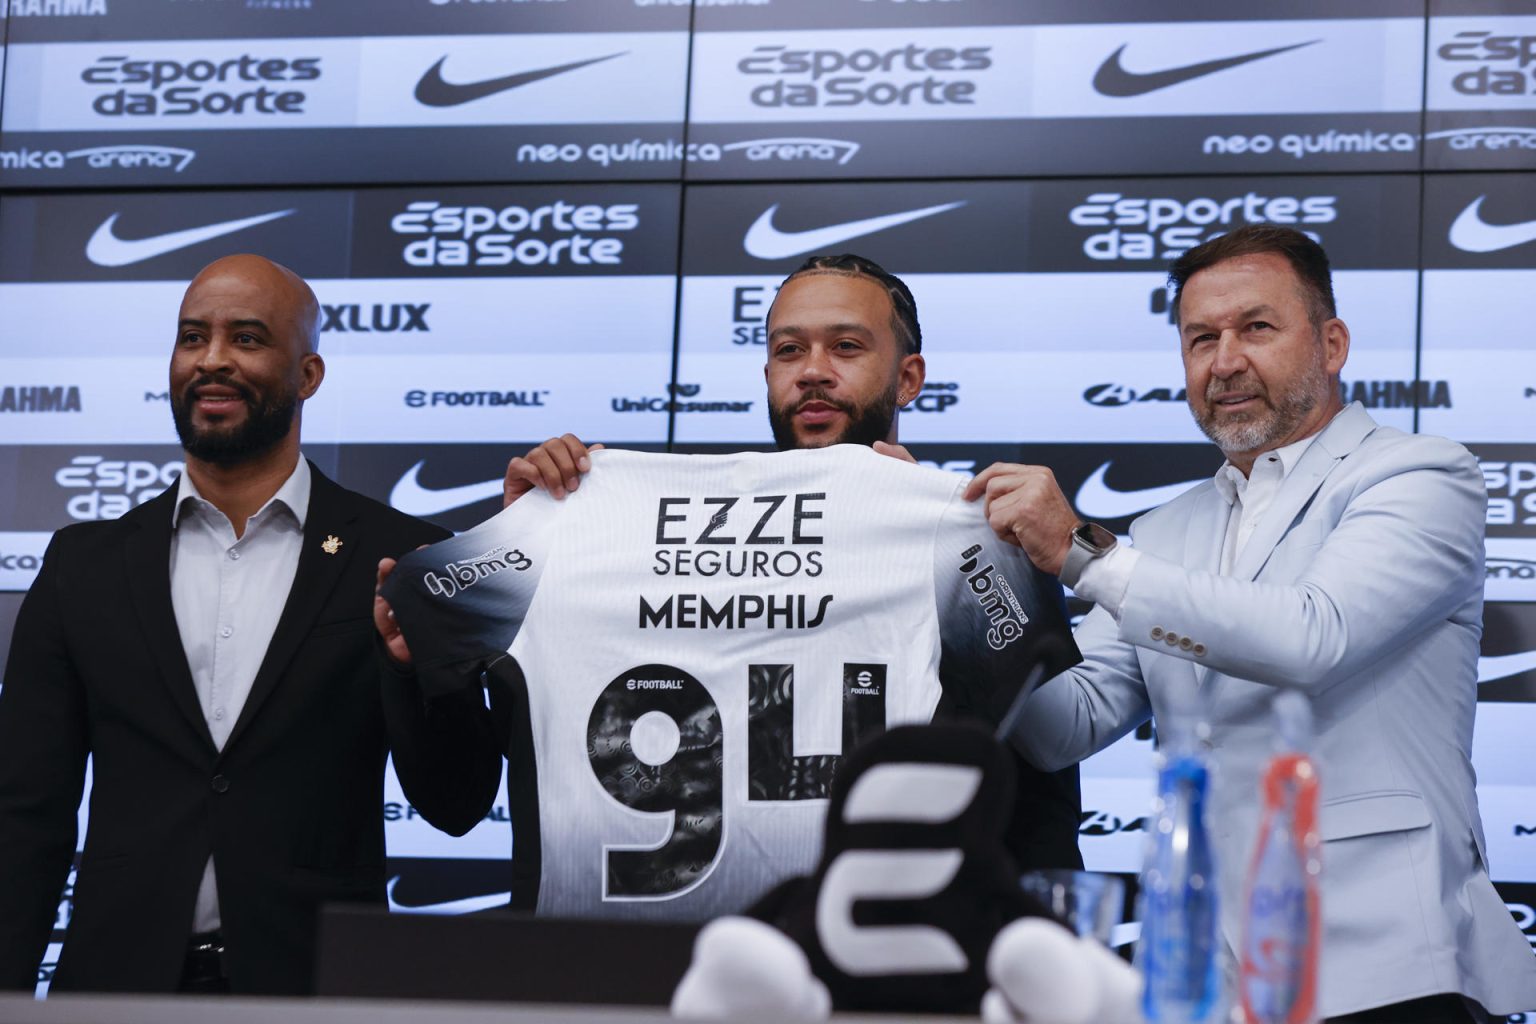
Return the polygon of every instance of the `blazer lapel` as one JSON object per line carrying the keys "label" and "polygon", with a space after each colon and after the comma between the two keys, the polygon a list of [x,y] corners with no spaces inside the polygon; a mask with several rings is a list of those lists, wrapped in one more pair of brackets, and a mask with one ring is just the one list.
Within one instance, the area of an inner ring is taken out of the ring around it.
{"label": "blazer lapel", "polygon": [[172,522],[177,487],[173,484],[162,496],[151,501],[133,514],[137,527],[124,542],[124,557],[131,603],[147,645],[160,670],[160,677],[173,703],[211,751],[215,746],[200,705],[175,617],[171,593],[169,559]]}
{"label": "blazer lapel", "polygon": [[359,544],[358,514],[346,491],[323,476],[311,461],[311,492],[298,565],[288,598],[250,692],[223,750],[227,752],[240,738],[275,689],[328,601]]}
{"label": "blazer lapel", "polygon": [[1333,420],[1306,451],[1297,465],[1281,486],[1270,508],[1253,532],[1235,563],[1231,575],[1237,579],[1253,580],[1293,524],[1296,518],[1340,460],[1354,450],[1377,425],[1357,402],[1349,406]]}
{"label": "blazer lapel", "polygon": [[1211,486],[1203,491],[1187,520],[1184,558],[1182,563],[1187,569],[1218,573],[1230,515],[1230,507],[1215,487]]}

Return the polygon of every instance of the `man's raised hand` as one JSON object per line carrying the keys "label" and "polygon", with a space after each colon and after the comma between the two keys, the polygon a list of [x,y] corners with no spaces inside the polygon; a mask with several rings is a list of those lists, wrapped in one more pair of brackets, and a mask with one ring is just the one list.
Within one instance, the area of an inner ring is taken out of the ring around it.
{"label": "man's raised hand", "polygon": [[403,665],[411,665],[413,659],[389,603],[381,595],[382,586],[397,565],[395,558],[380,559],[377,569],[375,595],[373,603],[373,618],[376,629],[384,642],[388,654],[395,661]]}
{"label": "man's raised hand", "polygon": [[881,441],[874,441],[873,450],[879,454],[914,464],[918,462],[904,445]]}
{"label": "man's raised hand", "polygon": [[604,449],[602,444],[587,446],[573,434],[568,433],[558,437],[549,439],[521,457],[515,457],[509,462],[504,480],[504,508],[534,488],[544,489],[558,499],[563,499],[568,493],[578,489],[581,476],[591,469],[589,453]]}
{"label": "man's raised hand", "polygon": [[1051,470],[1045,467],[996,462],[971,480],[964,494],[966,500],[973,501],[985,495],[985,510],[990,526],[1001,539],[1021,547],[1039,570],[1058,576],[1071,545],[1070,534],[1081,520],[1059,487]]}

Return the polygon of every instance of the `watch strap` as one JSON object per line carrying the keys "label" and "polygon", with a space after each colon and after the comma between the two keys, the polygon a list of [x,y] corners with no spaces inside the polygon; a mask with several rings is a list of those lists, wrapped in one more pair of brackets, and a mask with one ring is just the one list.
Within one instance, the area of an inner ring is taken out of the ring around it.
{"label": "watch strap", "polygon": [[1075,588],[1087,566],[1093,561],[1105,555],[1117,545],[1117,538],[1103,527],[1090,523],[1080,523],[1070,532],[1070,544],[1058,578],[1068,587]]}

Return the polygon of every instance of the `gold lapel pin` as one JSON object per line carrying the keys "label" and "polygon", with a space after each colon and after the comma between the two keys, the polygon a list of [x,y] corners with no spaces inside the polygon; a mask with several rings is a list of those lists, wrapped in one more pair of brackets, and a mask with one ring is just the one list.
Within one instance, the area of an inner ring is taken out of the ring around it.
{"label": "gold lapel pin", "polygon": [[321,545],[323,551],[329,555],[335,555],[339,550],[343,543],[339,538],[333,535],[328,535],[325,540]]}

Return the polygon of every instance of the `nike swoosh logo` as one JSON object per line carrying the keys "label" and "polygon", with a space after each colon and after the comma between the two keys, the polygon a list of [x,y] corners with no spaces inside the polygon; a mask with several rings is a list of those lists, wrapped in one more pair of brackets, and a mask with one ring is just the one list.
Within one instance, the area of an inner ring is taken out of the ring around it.
{"label": "nike swoosh logo", "polygon": [[1451,244],[1464,251],[1478,253],[1490,253],[1524,244],[1536,240],[1536,220],[1504,225],[1493,225],[1486,222],[1480,217],[1480,209],[1487,196],[1479,197],[1460,213],[1449,229],[1448,237]]}
{"label": "nike swoosh logo", "polygon": [[783,259],[819,250],[825,251],[843,242],[955,209],[964,205],[966,200],[836,224],[800,232],[787,232],[777,229],[771,222],[780,205],[774,203],[750,226],[744,238],[744,250],[753,257],[766,260]]}
{"label": "nike swoosh logo", "polygon": [[1320,39],[1306,42],[1152,72],[1142,73],[1126,71],[1120,63],[1123,52],[1129,44],[1124,44],[1107,58],[1096,71],[1092,83],[1094,89],[1103,95],[1119,98],[1139,96],[1188,81],[1317,43]]}
{"label": "nike swoosh logo", "polygon": [[449,83],[442,78],[441,69],[447,59],[446,55],[425,72],[416,85],[415,98],[424,105],[434,107],[456,106],[624,55],[627,51],[556,66],[521,72],[471,83]]}
{"label": "nike swoosh logo", "polygon": [[436,515],[503,494],[503,480],[498,479],[446,488],[432,489],[421,486],[418,477],[426,460],[421,460],[408,470],[391,490],[389,501],[391,506],[409,515],[422,518]]}
{"label": "nike swoosh logo", "polygon": [[1121,490],[1110,487],[1103,480],[1112,462],[1105,462],[1080,486],[1075,499],[1076,509],[1087,519],[1117,519],[1135,515],[1166,503],[1202,482],[1200,479],[1133,490]]}
{"label": "nike swoosh logo", "polygon": [[390,911],[399,913],[438,914],[450,915],[464,914],[506,906],[510,903],[511,892],[495,893],[424,905],[405,905],[397,902],[393,894],[400,878],[396,876],[391,878],[387,886],[387,898]]}
{"label": "nike swoosh logo", "polygon": [[1510,677],[1536,668],[1536,650],[1509,655],[1478,658],[1478,684],[1490,682]]}
{"label": "nike swoosh logo", "polygon": [[134,264],[206,241],[293,214],[295,210],[290,209],[138,239],[126,240],[115,236],[113,229],[120,215],[114,212],[95,231],[86,244],[85,253],[88,259],[96,265],[106,267],[119,267]]}

